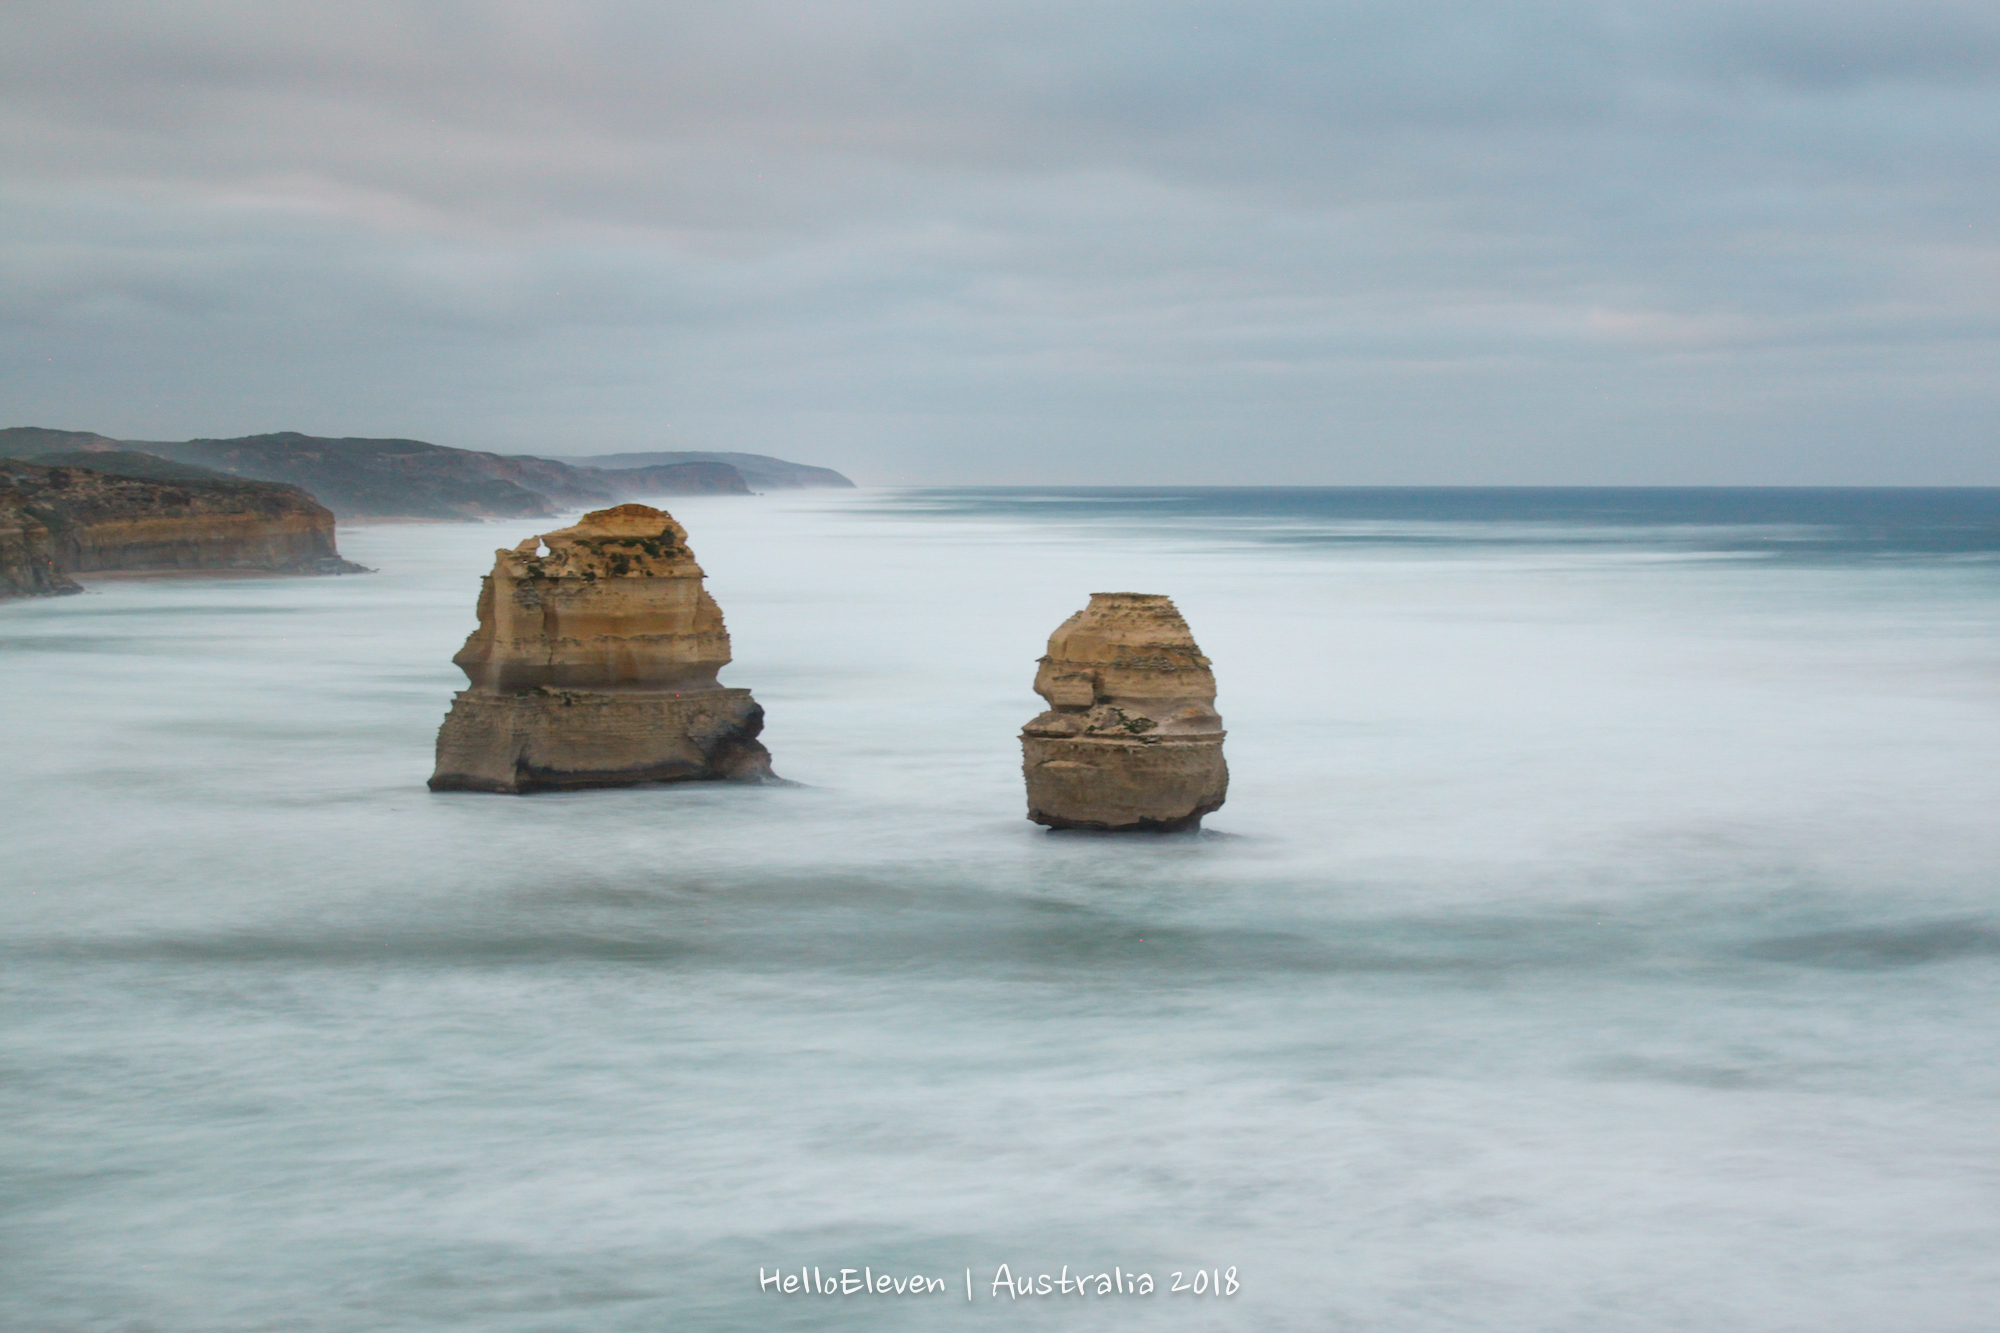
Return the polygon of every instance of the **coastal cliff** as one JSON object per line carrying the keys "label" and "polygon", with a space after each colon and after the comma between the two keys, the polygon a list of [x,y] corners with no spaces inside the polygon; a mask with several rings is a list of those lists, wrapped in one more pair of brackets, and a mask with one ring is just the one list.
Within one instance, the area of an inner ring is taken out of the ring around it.
{"label": "coastal cliff", "polygon": [[295,487],[225,478],[185,477],[166,480],[0,458],[0,596],[51,595],[79,590],[69,574],[99,571],[173,571],[228,570],[321,573],[359,572],[360,568],[338,557],[332,513]]}
{"label": "coastal cliff", "polygon": [[657,508],[628,504],[587,514],[574,526],[527,539],[496,554],[494,570],[482,580],[476,628],[454,659],[471,684],[457,695],[440,730],[432,789],[514,793],[705,779],[760,781],[771,777],[769,754],[758,740],[764,714],[746,689],[723,687],[716,673],[732,659],[728,632],[680,525]]}
{"label": "coastal cliff", "polygon": [[173,442],[133,441],[128,447],[246,478],[282,482],[305,489],[343,519],[398,518],[464,519],[549,517],[564,506],[597,502],[604,497],[593,488],[570,486],[567,467],[540,468],[533,459],[515,460],[408,439],[321,438],[290,431],[231,439],[207,438]]}
{"label": "coastal cliff", "polygon": [[751,495],[751,479],[766,489],[803,485],[851,485],[837,473],[753,455],[717,454],[623,455],[615,466],[593,466],[590,461],[467,450],[404,438],[317,437],[295,432],[177,441],[120,441],[91,432],[31,427],[0,428],[0,455],[95,466],[83,459],[94,453],[115,453],[125,461],[147,457],[246,479],[281,482],[305,489],[343,520],[545,518],[566,510],[668,495]]}
{"label": "coastal cliff", "polygon": [[287,482],[308,490],[343,518],[547,518],[565,510],[653,495],[752,493],[740,472],[724,463],[699,462],[612,472],[529,455],[507,455],[448,447],[411,439],[325,438],[282,432],[252,437],[133,443],[149,452],[243,476]]}
{"label": "coastal cliff", "polygon": [[593,467],[576,469],[591,474],[607,492],[621,499],[637,496],[704,494],[727,494],[746,495],[751,493],[745,474],[737,468],[724,462],[706,460],[612,469]]}
{"label": "coastal cliff", "polygon": [[0,599],[29,596],[51,596],[82,592],[82,587],[64,573],[56,562],[54,541],[48,527],[28,510],[32,492],[11,482],[4,472],[8,461],[0,459]]}
{"label": "coastal cliff", "polygon": [[711,451],[654,451],[575,457],[565,461],[620,476],[667,467],[695,464],[726,465],[741,475],[749,484],[763,490],[826,488],[853,488],[855,483],[834,469],[794,463],[767,455]]}

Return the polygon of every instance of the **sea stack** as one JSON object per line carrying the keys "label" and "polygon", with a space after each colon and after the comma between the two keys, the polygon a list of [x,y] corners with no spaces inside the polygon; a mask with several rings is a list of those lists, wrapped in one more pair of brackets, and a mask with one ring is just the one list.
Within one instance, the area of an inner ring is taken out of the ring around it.
{"label": "sea stack", "polygon": [[1064,622],[1051,637],[1033,687],[1051,706],[1021,733],[1030,819],[1051,828],[1168,832],[1198,828],[1202,817],[1223,805],[1227,786],[1221,719],[1213,707],[1216,689],[1210,666],[1173,602],[1163,594],[1095,593],[1087,607]]}
{"label": "sea stack", "polygon": [[431,789],[516,793],[692,780],[770,780],[770,756],[758,739],[764,714],[747,689],[721,687],[716,673],[732,659],[721,611],[706,589],[682,527],[667,514],[643,504],[626,504],[584,515],[577,524],[498,551],[494,571],[482,581],[477,628],[454,659],[471,681],[458,695],[440,731]]}

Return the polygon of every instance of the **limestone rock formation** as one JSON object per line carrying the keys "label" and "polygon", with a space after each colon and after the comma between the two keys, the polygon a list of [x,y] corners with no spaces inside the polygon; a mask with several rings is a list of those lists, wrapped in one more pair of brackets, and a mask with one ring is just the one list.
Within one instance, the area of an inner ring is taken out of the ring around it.
{"label": "limestone rock formation", "polygon": [[506,792],[623,786],[652,781],[713,780],[763,781],[771,778],[769,754],[757,739],[764,716],[748,690],[721,687],[716,673],[730,661],[730,644],[719,607],[705,589],[683,528],[667,514],[645,505],[627,504],[586,514],[577,524],[496,552],[495,570],[482,581],[477,628],[454,659],[471,681],[457,696],[439,734],[432,789]]}
{"label": "limestone rock formation", "polygon": [[79,590],[67,574],[106,571],[182,572],[228,570],[300,573],[348,573],[362,570],[337,556],[333,514],[296,487],[202,474],[171,478],[135,476],[80,466],[48,466],[24,460],[0,459],[0,596],[52,594]]}
{"label": "limestone rock formation", "polygon": [[0,599],[30,596],[48,596],[81,593],[84,589],[64,573],[57,560],[55,544],[48,527],[29,510],[33,493],[0,479]]}
{"label": "limestone rock formation", "polygon": [[1054,828],[1168,832],[1194,828],[1224,801],[1227,785],[1221,720],[1213,706],[1216,689],[1210,665],[1172,601],[1161,594],[1095,593],[1086,608],[1069,618],[1052,635],[1033,687],[1052,707],[1025,726],[1022,735],[1030,820]]}

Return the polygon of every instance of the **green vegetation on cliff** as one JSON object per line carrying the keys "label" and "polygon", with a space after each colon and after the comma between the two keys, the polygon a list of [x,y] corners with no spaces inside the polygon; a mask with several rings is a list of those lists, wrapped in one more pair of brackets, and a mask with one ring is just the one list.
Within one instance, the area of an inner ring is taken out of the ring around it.
{"label": "green vegetation on cliff", "polygon": [[[289,432],[232,438],[205,438],[182,441],[119,441],[91,433],[18,426],[0,431],[0,453],[112,470],[128,475],[173,479],[163,468],[179,464],[226,476],[288,483],[305,489],[344,519],[415,518],[438,519],[531,518],[651,496],[695,494],[750,494],[750,486],[736,466],[707,457],[675,459],[658,464],[604,469],[527,455],[505,455],[397,438],[324,438]],[[116,463],[80,462],[91,455],[116,456]]]}

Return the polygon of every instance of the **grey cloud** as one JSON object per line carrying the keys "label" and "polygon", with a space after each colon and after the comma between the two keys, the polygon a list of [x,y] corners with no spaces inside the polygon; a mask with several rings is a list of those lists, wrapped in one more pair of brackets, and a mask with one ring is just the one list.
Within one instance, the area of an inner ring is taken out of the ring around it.
{"label": "grey cloud", "polygon": [[1995,340],[1996,21],[1982,8],[1945,4],[1105,4],[57,4],[17,0],[0,26],[0,124],[8,154],[0,328],[23,375],[7,394],[21,418],[143,436],[274,428],[407,434],[494,447],[683,443],[798,453],[866,476],[990,480],[1151,478],[1242,481],[1999,480],[1990,434]]}
{"label": "grey cloud", "polygon": [[1672,49],[1691,69],[1722,80],[1751,77],[1802,90],[1836,92],[1871,83],[1966,85],[1990,81],[2000,70],[2000,14],[1985,4],[1793,3],[1707,6],[1694,18],[1661,25]]}

